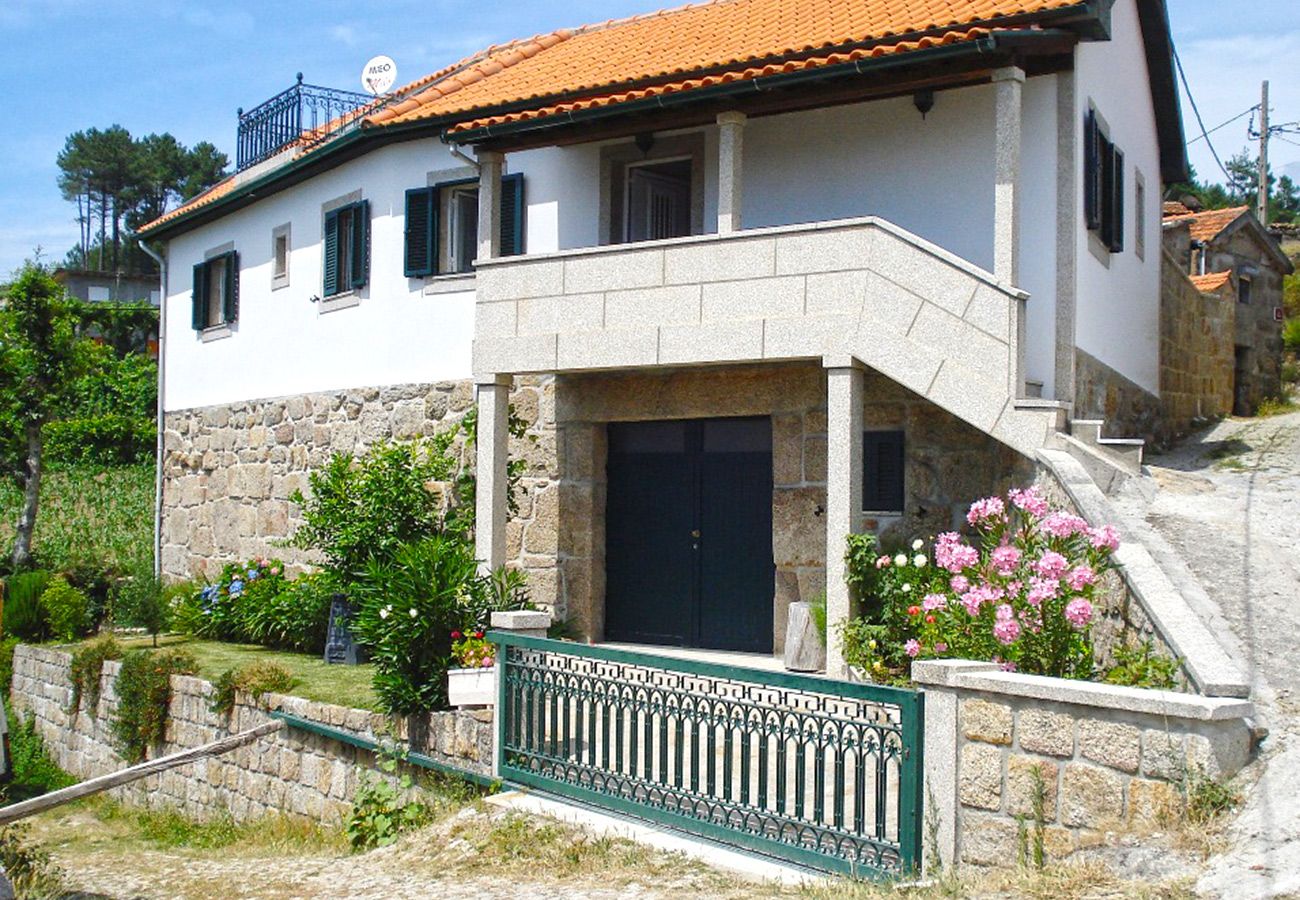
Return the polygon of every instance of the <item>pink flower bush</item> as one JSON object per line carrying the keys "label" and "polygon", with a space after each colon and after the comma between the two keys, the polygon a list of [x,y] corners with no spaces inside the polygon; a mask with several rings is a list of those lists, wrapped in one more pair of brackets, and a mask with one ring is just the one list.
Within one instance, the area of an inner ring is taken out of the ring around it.
{"label": "pink flower bush", "polygon": [[880,550],[872,537],[852,536],[862,544],[859,552],[850,551],[849,579],[858,594],[865,616],[844,626],[846,659],[875,674],[905,673],[913,660],[939,657],[994,661],[1008,670],[1062,677],[1091,677],[1094,666],[1090,634],[1097,617],[1094,595],[1120,542],[1116,530],[1109,526],[1092,527],[1073,512],[1053,508],[1033,487],[1009,491],[1004,497],[981,498],[969,507],[965,533],[946,532],[934,538],[930,554],[924,554],[924,542],[913,542],[902,563]]}

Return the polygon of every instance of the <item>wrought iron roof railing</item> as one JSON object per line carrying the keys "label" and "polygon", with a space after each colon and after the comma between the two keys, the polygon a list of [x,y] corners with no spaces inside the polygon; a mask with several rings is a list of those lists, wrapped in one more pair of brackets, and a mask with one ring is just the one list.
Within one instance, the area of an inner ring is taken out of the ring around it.
{"label": "wrought iron roof railing", "polygon": [[290,145],[311,146],[343,131],[382,102],[368,94],[304,84],[302,74],[298,72],[296,84],[249,111],[238,110],[237,169],[241,171],[273,156]]}

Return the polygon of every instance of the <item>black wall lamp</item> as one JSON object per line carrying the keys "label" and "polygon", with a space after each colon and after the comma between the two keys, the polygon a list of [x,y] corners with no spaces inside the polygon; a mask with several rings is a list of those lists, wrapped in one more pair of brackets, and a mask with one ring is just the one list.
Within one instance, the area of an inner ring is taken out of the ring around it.
{"label": "black wall lamp", "polygon": [[933,108],[935,103],[935,92],[931,89],[923,89],[915,92],[913,100],[915,108],[921,113],[923,120]]}
{"label": "black wall lamp", "polygon": [[649,132],[645,132],[635,135],[635,144],[643,155],[648,154],[655,143],[655,137],[653,133]]}

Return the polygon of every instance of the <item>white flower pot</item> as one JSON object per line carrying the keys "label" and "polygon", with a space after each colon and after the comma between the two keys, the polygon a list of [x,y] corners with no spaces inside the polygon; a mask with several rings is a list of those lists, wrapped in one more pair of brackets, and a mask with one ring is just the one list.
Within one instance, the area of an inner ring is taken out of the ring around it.
{"label": "white flower pot", "polygon": [[496,699],[496,666],[487,668],[453,669],[448,670],[448,702],[451,707],[493,706]]}

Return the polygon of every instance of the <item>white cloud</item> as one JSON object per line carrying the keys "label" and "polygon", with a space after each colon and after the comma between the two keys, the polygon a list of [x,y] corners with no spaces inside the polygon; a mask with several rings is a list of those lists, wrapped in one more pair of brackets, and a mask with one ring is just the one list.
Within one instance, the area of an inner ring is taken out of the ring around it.
{"label": "white cloud", "polygon": [[332,39],[341,44],[348,47],[354,47],[358,42],[359,38],[357,30],[354,26],[345,24],[337,24],[329,28],[329,34]]}

